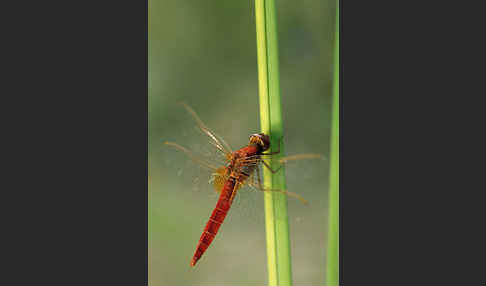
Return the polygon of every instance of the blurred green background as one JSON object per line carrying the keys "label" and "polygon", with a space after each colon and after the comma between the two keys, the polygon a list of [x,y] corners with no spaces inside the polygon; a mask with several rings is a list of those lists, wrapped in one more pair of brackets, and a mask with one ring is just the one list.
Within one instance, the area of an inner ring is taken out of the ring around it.
{"label": "blurred green background", "polygon": [[[249,134],[259,132],[258,88],[254,9],[254,3],[249,0],[234,1],[220,0],[195,1],[165,0],[149,0],[149,192],[148,196],[149,242],[149,285],[266,285],[267,281],[263,197],[261,192],[244,189],[239,192],[238,197],[213,243],[195,267],[191,268],[189,264],[202,231],[217,200],[217,195],[208,183],[210,172],[199,168],[182,154],[162,144],[166,140],[173,141],[205,155],[204,137],[197,135],[194,121],[177,101],[184,101],[194,108],[204,122],[227,141],[235,149],[247,144]],[[293,277],[294,285],[324,285],[327,238],[328,162],[333,60],[333,46],[335,15],[335,1],[287,1],[277,1],[280,62],[280,74],[286,155],[311,152],[323,154],[326,159],[292,163],[286,169],[288,191],[297,192],[311,202],[307,206],[289,197],[289,207]]]}

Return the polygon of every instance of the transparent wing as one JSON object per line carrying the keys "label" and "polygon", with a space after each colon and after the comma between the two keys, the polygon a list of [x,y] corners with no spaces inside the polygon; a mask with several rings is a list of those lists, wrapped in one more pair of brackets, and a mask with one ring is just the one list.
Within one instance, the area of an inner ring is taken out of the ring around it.
{"label": "transparent wing", "polygon": [[264,188],[261,181],[259,166],[257,165],[255,170],[251,176],[248,179],[247,185],[252,188],[259,191],[266,192],[276,192],[284,194],[290,197],[292,197],[298,199],[303,203],[307,205],[308,201],[306,200],[301,196],[295,193],[284,190]]}
{"label": "transparent wing", "polygon": [[[270,170],[274,173],[278,172],[281,166],[275,170],[271,169],[270,165],[264,162],[262,159],[271,157],[271,154],[263,155],[258,155],[250,156],[238,159],[236,163],[240,166],[244,166],[253,167],[256,169],[254,171],[247,180],[246,184],[253,189],[265,192],[275,192],[282,193],[290,197],[293,197],[298,199],[305,204],[308,204],[307,200],[298,194],[285,190],[264,188],[262,184],[260,173],[260,166],[262,165]],[[279,164],[284,165],[293,161],[303,160],[310,159],[321,159],[323,155],[314,153],[305,153],[289,156],[283,157],[279,159]]]}
{"label": "transparent wing", "polygon": [[285,164],[291,161],[306,159],[320,159],[324,157],[320,154],[314,153],[305,153],[303,154],[299,154],[283,157],[279,159],[279,161],[281,164]]}
{"label": "transparent wing", "polygon": [[167,141],[163,143],[174,148],[182,152],[188,156],[191,160],[197,163],[203,167],[211,171],[216,172],[217,172],[218,169],[219,168],[210,162],[195,154],[186,148],[176,143]]}
{"label": "transparent wing", "polygon": [[219,150],[227,157],[232,153],[232,150],[230,146],[227,142],[223,140],[221,136],[218,135],[206,126],[193,109],[183,102],[180,102],[188,112],[189,112],[196,122],[201,131],[210,138],[210,143],[214,146]]}
{"label": "transparent wing", "polygon": [[[283,157],[282,156],[279,160],[280,165],[284,165],[290,162],[294,161],[310,159],[319,159],[323,158],[321,154],[313,153],[303,153],[305,154],[300,154]],[[263,160],[264,159],[271,157],[273,155],[264,154],[260,154],[262,155],[247,156],[249,157],[240,158],[236,161],[239,163],[237,164],[250,166],[255,165],[259,165],[260,163],[264,163]],[[269,166],[265,164],[266,167],[269,168]]]}

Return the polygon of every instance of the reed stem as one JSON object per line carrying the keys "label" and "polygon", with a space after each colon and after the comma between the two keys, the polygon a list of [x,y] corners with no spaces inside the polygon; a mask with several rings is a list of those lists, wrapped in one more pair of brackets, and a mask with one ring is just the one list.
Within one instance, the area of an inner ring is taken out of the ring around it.
{"label": "reed stem", "polygon": [[[280,144],[280,153],[274,157],[268,162],[274,170],[278,168],[278,161],[284,152],[284,148],[282,136],[283,132],[279,79],[278,48],[275,0],[255,0],[256,33],[258,68],[260,115],[261,128],[262,132],[270,136],[271,144],[270,153],[279,149],[276,144]],[[287,206],[287,198],[284,194],[276,192],[264,192],[264,203],[267,247],[268,281],[268,286],[292,286],[292,281],[289,232]],[[284,167],[275,174],[263,167],[264,183],[264,188],[286,190]]]}
{"label": "reed stem", "polygon": [[333,98],[332,113],[332,120],[330,152],[329,200],[328,246],[327,257],[327,281],[326,286],[339,286],[339,0],[336,0],[336,20],[335,37],[334,60]]}

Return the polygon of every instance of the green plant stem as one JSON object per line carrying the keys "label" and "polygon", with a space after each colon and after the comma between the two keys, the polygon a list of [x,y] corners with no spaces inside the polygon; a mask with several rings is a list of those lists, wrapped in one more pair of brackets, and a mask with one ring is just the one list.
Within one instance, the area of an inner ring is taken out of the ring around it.
{"label": "green plant stem", "polygon": [[327,286],[339,286],[339,0],[337,0],[336,15],[335,45],[334,52],[334,68],[333,91],[332,122],[330,153],[329,201],[328,247],[327,256]]}
{"label": "green plant stem", "polygon": [[[282,141],[283,129],[281,115],[281,108],[279,82],[278,47],[275,0],[255,0],[255,8],[259,89],[261,131],[270,136],[271,145],[270,152],[280,150],[280,154],[272,157],[270,164],[274,170],[278,168],[278,160],[284,152],[283,139]],[[264,192],[264,201],[266,232],[269,286],[292,286],[292,281],[287,203],[286,195],[276,192]],[[273,189],[286,190],[284,168],[275,174],[264,168],[264,189]]]}

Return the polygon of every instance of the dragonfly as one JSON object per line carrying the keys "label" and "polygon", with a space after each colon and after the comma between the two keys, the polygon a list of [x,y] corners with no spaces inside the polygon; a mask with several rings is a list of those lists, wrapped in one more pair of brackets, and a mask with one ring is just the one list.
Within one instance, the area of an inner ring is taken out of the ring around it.
{"label": "dragonfly", "polygon": [[[228,212],[239,189],[246,186],[266,192],[266,191],[277,192],[294,197],[306,204],[308,202],[298,194],[284,190],[263,188],[260,177],[260,165],[268,169],[273,173],[277,173],[282,166],[277,169],[273,169],[264,159],[280,153],[280,142],[278,142],[276,151],[272,152],[267,152],[270,148],[270,138],[267,134],[261,133],[257,133],[249,135],[249,143],[236,151],[232,151],[230,145],[221,137],[207,127],[192,108],[185,103],[181,102],[182,106],[186,109],[196,122],[199,130],[208,137],[210,144],[215,147],[217,151],[222,157],[225,163],[223,166],[218,166],[211,162],[195,154],[188,149],[176,143],[168,141],[164,143],[186,154],[189,158],[203,167],[212,171],[212,180],[214,188],[220,194],[217,202],[203,231],[197,244],[195,252],[190,262],[190,266],[194,267],[211,244],[219,230]],[[280,158],[279,163],[284,164],[292,160],[305,159],[321,158],[321,154],[312,154],[301,154]]]}

